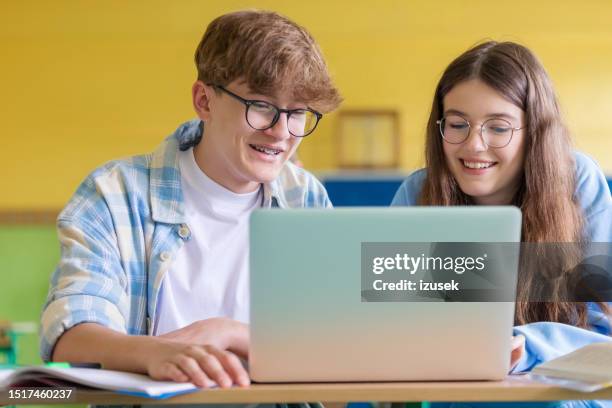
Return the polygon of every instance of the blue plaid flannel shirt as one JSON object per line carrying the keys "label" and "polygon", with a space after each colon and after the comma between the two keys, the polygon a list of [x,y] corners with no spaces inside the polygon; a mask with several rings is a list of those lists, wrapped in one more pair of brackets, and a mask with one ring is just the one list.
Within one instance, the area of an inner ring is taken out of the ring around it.
{"label": "blue plaid flannel shirt", "polygon": [[[50,360],[55,343],[64,332],[79,323],[94,322],[123,333],[137,335],[152,334],[158,294],[163,277],[169,268],[177,251],[190,236],[186,224],[177,153],[197,144],[203,135],[203,123],[197,119],[181,125],[154,153],[110,162],[93,171],[79,187],[57,219],[58,236],[61,244],[61,259],[51,279],[49,292],[41,319],[41,355],[44,361]],[[297,208],[304,207],[332,207],[326,192],[319,181],[306,171],[287,162],[277,179],[263,186],[263,207]]]}

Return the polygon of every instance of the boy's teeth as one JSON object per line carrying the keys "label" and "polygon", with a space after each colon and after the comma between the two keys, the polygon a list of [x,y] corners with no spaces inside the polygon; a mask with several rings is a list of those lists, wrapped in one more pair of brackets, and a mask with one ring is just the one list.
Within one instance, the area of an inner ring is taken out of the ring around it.
{"label": "boy's teeth", "polygon": [[487,168],[492,166],[494,163],[473,162],[464,161],[463,162],[464,166],[468,168],[477,169]]}
{"label": "boy's teeth", "polygon": [[255,150],[271,155],[276,155],[280,153],[280,150],[277,150],[268,148],[261,146],[255,145],[251,145]]}

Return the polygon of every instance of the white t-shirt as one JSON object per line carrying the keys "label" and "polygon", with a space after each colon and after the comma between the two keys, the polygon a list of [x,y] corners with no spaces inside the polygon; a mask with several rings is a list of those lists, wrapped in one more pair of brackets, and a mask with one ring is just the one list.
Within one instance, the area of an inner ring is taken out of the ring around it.
{"label": "white t-shirt", "polygon": [[213,181],[199,168],[195,160],[192,147],[184,152],[179,152],[179,162],[186,217],[186,223],[190,230],[191,236],[178,251],[174,260],[162,282],[158,300],[154,335],[160,335],[184,327],[196,321],[214,317],[226,317],[246,323],[249,321],[249,284],[248,263],[249,251],[248,220],[251,212],[262,205],[262,189],[247,194],[236,194]]}

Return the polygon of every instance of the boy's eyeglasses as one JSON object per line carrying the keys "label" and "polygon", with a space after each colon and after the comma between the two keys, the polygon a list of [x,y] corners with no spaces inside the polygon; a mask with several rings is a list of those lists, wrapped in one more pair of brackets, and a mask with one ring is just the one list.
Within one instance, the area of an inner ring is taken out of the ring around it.
{"label": "boy's eyeglasses", "polygon": [[222,86],[213,84],[212,86],[224,92],[244,104],[246,108],[245,115],[246,120],[250,127],[256,130],[265,130],[273,127],[278,121],[282,113],[286,113],[287,117],[287,127],[290,134],[295,137],[305,137],[314,131],[323,114],[308,108],[296,109],[282,109],[266,101],[246,99],[228,90]]}

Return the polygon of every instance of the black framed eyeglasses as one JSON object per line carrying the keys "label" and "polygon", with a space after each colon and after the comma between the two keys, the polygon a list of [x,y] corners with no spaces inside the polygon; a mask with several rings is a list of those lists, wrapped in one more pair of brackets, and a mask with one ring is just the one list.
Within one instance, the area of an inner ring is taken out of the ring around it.
{"label": "black framed eyeglasses", "polygon": [[[516,128],[508,121],[501,118],[492,118],[483,122],[480,127],[479,133],[486,145],[492,148],[502,148],[508,145],[512,139],[514,132],[525,128],[523,127]],[[471,125],[468,120],[459,115],[451,114],[435,122],[439,125],[439,130],[442,137],[446,142],[453,144],[460,144],[466,141],[470,133]]]}
{"label": "black framed eyeglasses", "polygon": [[282,109],[266,101],[246,99],[234,93],[219,85],[212,84],[210,85],[224,92],[239,101],[245,105],[245,117],[247,122],[252,129],[263,131],[271,128],[279,121],[282,112],[287,114],[287,127],[290,134],[295,137],[303,137],[307,136],[313,132],[323,115],[318,112],[308,108],[296,109]]}

